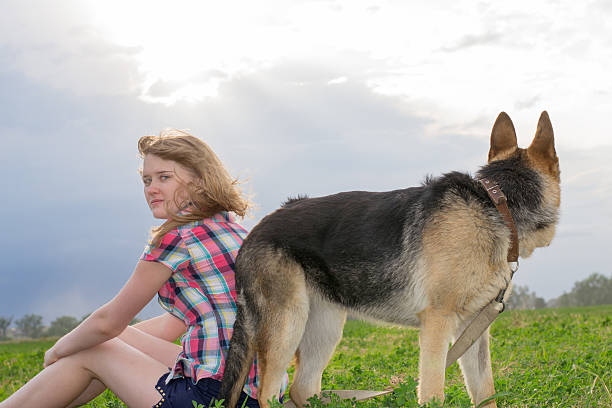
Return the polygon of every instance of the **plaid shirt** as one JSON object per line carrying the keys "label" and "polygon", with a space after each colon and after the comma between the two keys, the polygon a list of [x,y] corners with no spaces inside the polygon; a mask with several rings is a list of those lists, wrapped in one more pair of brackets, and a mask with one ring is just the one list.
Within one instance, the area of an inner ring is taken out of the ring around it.
{"label": "plaid shirt", "polygon": [[[237,224],[227,212],[221,212],[212,217],[180,226],[166,234],[157,248],[148,243],[140,260],[160,262],[172,270],[173,274],[159,291],[159,302],[164,309],[184,322],[187,326],[187,331],[181,339],[183,350],[178,356],[174,368],[167,378],[190,377],[194,383],[203,378],[222,379],[225,361],[236,315],[236,298],[234,268],[234,260],[247,231]],[[257,398],[257,359],[255,359],[248,376],[244,391],[253,398]],[[281,390],[281,396],[287,385],[288,379],[286,375]]]}

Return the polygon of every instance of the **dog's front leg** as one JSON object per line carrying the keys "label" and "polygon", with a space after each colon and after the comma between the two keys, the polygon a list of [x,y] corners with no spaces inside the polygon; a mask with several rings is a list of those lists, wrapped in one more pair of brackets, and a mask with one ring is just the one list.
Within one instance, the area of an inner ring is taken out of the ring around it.
{"label": "dog's front leg", "polygon": [[[465,383],[473,402],[476,406],[482,401],[495,393],[492,372],[489,348],[489,329],[487,329],[471,347],[459,358],[459,364],[464,376]],[[495,408],[496,404],[494,400],[485,405],[488,408]]]}
{"label": "dog's front leg", "polygon": [[455,318],[447,312],[433,309],[427,309],[420,314],[421,326],[419,338],[420,350],[418,399],[421,404],[436,398],[441,402],[444,400],[445,363],[450,341],[455,329]]}

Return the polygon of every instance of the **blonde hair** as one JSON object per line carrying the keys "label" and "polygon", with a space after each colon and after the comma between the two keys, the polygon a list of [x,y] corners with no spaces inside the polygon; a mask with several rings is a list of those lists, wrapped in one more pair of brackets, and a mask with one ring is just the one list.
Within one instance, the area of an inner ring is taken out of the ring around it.
{"label": "blonde hair", "polygon": [[177,201],[178,197],[186,194],[191,205],[189,212],[179,214],[168,209],[168,219],[161,226],[152,228],[152,245],[157,246],[165,234],[180,225],[210,217],[221,211],[231,211],[241,217],[245,216],[250,205],[249,201],[242,193],[238,185],[238,180],[231,177],[217,156],[206,143],[185,131],[176,129],[165,129],[157,136],[142,136],[138,142],[138,150],[143,159],[148,153],[166,160],[174,161],[189,171],[195,176],[194,181],[187,182],[180,180],[182,185],[176,193],[174,198],[178,209],[181,205]]}

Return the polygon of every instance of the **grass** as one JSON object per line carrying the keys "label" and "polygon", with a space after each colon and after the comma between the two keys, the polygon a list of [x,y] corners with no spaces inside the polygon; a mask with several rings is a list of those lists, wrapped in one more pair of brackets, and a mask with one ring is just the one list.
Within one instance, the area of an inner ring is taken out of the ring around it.
{"label": "grass", "polygon": [[[491,332],[491,351],[498,406],[510,407],[611,407],[612,401],[612,306],[504,312],[493,325]],[[312,400],[311,407],[416,407],[416,382],[418,367],[418,332],[412,329],[376,326],[358,321],[348,321],[344,331],[344,336],[323,376],[323,389],[385,389],[391,387],[395,389],[393,394],[362,402],[342,401],[336,400],[327,405],[318,400]],[[54,341],[43,340],[14,343],[0,343],[0,401],[6,398],[41,368],[44,352]],[[470,402],[457,364],[447,369],[444,407],[470,407]],[[108,391],[90,403],[90,407],[123,407],[114,395]]]}

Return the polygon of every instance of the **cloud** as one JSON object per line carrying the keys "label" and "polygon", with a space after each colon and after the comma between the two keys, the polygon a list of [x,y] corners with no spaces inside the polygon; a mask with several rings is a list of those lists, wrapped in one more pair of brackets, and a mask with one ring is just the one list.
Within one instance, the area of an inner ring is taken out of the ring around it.
{"label": "cloud", "polygon": [[498,44],[503,37],[501,33],[494,31],[489,31],[484,33],[478,34],[470,34],[466,35],[458,40],[454,45],[442,47],[442,50],[446,52],[454,52],[477,46]]}
{"label": "cloud", "polygon": [[3,8],[3,12],[0,16],[0,70],[7,72],[18,72],[35,82],[81,95],[88,94],[137,94],[142,80],[135,57],[142,49],[137,46],[123,46],[111,43],[98,31],[92,26],[87,24],[90,18],[85,3],[81,4],[77,1],[65,1],[60,5],[41,2],[37,2],[35,8],[28,2],[9,1]]}
{"label": "cloud", "polygon": [[[244,186],[258,205],[253,217],[244,221],[249,228],[289,196],[301,193],[316,196],[351,190],[388,190],[418,185],[427,174],[438,175],[451,170],[474,171],[484,162],[488,149],[488,134],[494,118],[487,115],[451,127],[418,114],[419,107],[399,96],[383,96],[355,78],[330,84],[339,72],[314,64],[289,63],[227,80],[220,86],[218,96],[198,103],[179,103],[169,106],[145,103],[134,96],[77,96],[72,92],[44,86],[23,75],[9,74],[0,77],[1,86],[9,91],[0,102],[5,108],[2,114],[3,166],[12,169],[11,177],[1,179],[0,189],[11,192],[5,200],[2,223],[11,234],[0,237],[3,254],[11,254],[3,267],[1,287],[11,287],[6,299],[13,315],[47,306],[24,299],[20,294],[27,290],[33,298],[53,304],[55,313],[79,316],[107,301],[127,279],[143,246],[149,228],[155,221],[147,214],[136,169],[139,165],[136,149],[137,138],[169,126],[189,129],[211,145],[234,175],[249,181]],[[600,205],[610,197],[608,156],[612,153],[603,149],[579,150],[559,149],[563,174],[563,215],[557,239],[551,248],[561,247],[563,253],[547,248],[522,265],[522,271],[540,270],[525,281],[542,296],[557,296],[562,288],[543,285],[557,272],[563,275],[554,279],[566,287],[593,271],[585,267],[571,274],[566,264],[577,268],[578,258],[586,265],[595,265],[610,224],[610,212]],[[58,302],[64,292],[71,301],[64,306]],[[158,309],[154,304],[146,314],[154,315]],[[537,119],[530,118],[531,135]],[[478,137],[477,128],[489,129]],[[570,251],[572,245],[581,251]]]}
{"label": "cloud", "polygon": [[[419,183],[425,175],[464,161],[469,152],[444,149],[438,153],[438,140],[424,138],[423,127],[427,121],[412,114],[401,98],[379,95],[359,82],[327,83],[338,76],[332,71],[288,64],[231,80],[222,85],[217,98],[194,104],[152,105],[128,96],[79,96],[34,82],[24,75],[13,74],[0,76],[0,82],[20,96],[18,104],[6,99],[0,102],[11,109],[2,112],[3,166],[10,166],[12,177],[0,180],[0,189],[13,192],[3,202],[2,224],[13,234],[0,236],[3,254],[12,254],[3,266],[2,287],[13,288],[6,296],[9,314],[37,312],[36,307],[50,307],[53,313],[80,316],[109,300],[127,279],[144,244],[148,229],[154,222],[146,210],[136,170],[139,165],[135,143],[141,134],[154,133],[167,126],[190,129],[209,143],[235,175],[250,179],[245,189],[254,193],[259,206],[253,219],[246,219],[249,228],[262,216],[276,208],[287,196],[298,193],[318,195],[353,189],[381,190],[399,188]],[[469,142],[448,139],[443,143],[462,150]],[[70,301],[64,305],[59,302],[64,293]],[[25,290],[31,295],[27,300],[21,296]],[[35,116],[35,121],[17,119]]]}
{"label": "cloud", "polygon": [[[182,75],[146,75],[141,64],[152,48],[115,41],[92,22],[91,10],[76,1],[50,7],[12,1],[0,17],[0,160],[5,177],[0,179],[3,196],[2,226],[11,233],[0,236],[3,260],[0,281],[8,308],[2,312],[18,316],[42,307],[79,317],[108,300],[128,277],[143,246],[149,228],[153,223],[142,198],[136,142],[142,134],[154,134],[164,127],[188,128],[211,145],[234,175],[241,178],[259,206],[245,223],[249,228],[289,196],[301,193],[315,196],[350,190],[390,190],[419,184],[426,174],[439,175],[449,170],[474,171],[485,162],[491,125],[500,110],[510,110],[522,147],[531,143],[540,110],[549,109],[555,130],[563,175],[562,220],[554,244],[522,264],[518,278],[545,297],[555,296],[605,263],[605,243],[611,223],[609,206],[610,152],[606,120],[612,107],[607,94],[609,53],[601,52],[609,29],[598,23],[593,38],[583,42],[590,18],[576,19],[585,5],[562,2],[552,10],[526,9],[523,4],[487,4],[483,7],[468,7],[467,2],[381,4],[374,13],[358,2],[333,10],[325,3],[303,2],[300,9],[284,5],[279,13],[263,10],[255,20],[266,24],[260,31],[235,31],[229,44],[219,38],[213,50],[231,49],[231,44],[241,44],[238,51],[256,43],[261,46],[244,58],[227,54]],[[180,59],[163,54],[152,60],[155,68]],[[580,59],[563,48],[572,44],[586,47]],[[27,291],[39,304],[21,296]],[[265,39],[278,46],[265,49]],[[449,43],[454,52],[441,51]],[[245,46],[245,33],[252,36]],[[63,296],[71,302],[60,304]]]}
{"label": "cloud", "polygon": [[[178,99],[176,95],[181,93],[181,91],[186,89],[190,92],[193,92],[193,88],[198,88],[210,85],[214,88],[214,92],[211,96],[216,96],[218,86],[220,82],[229,78],[227,74],[219,70],[208,70],[190,78],[179,80],[167,80],[159,79],[153,83],[143,91],[143,96],[145,100],[153,102],[161,102],[163,103],[167,101],[173,103]],[[199,93],[200,97],[203,94]]]}
{"label": "cloud", "polygon": [[514,106],[516,109],[520,110],[533,108],[535,105],[541,101],[541,97],[537,95],[521,100],[517,101]]}

